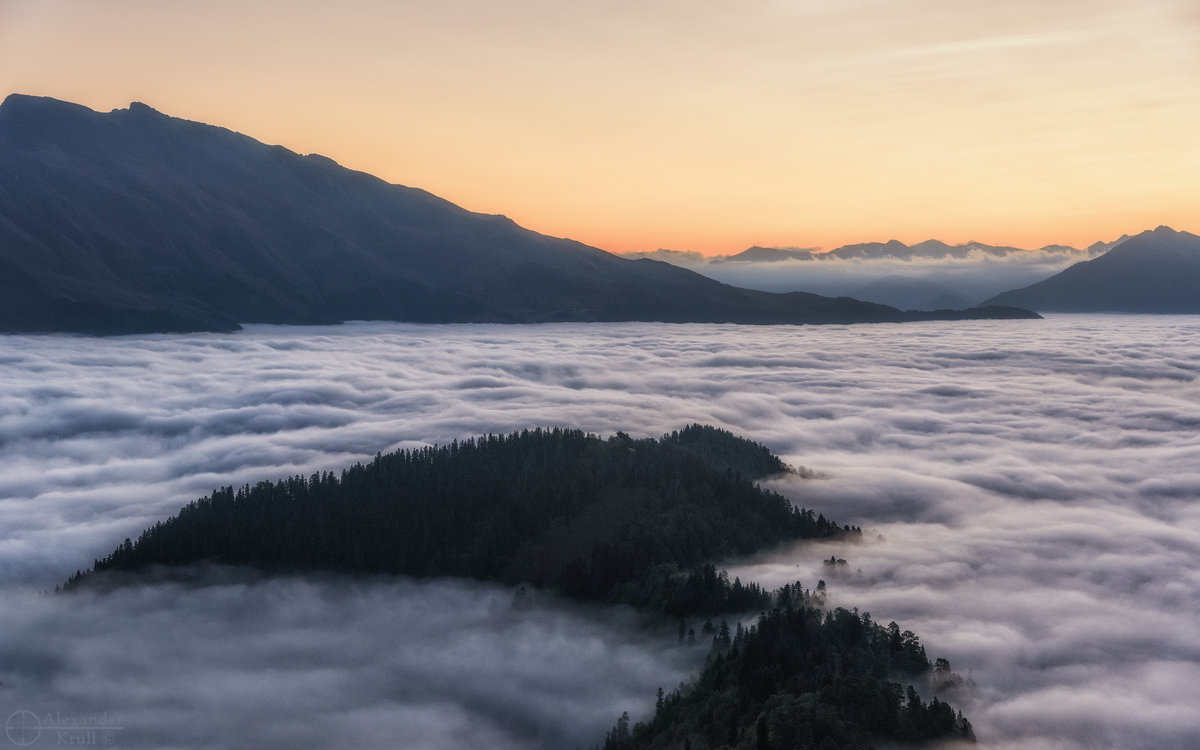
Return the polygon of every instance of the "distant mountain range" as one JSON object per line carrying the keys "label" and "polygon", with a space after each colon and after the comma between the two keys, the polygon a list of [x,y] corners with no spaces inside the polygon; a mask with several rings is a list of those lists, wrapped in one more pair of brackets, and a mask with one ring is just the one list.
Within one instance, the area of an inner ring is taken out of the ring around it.
{"label": "distant mountain range", "polygon": [[[778,262],[790,260],[800,260],[804,261],[811,260],[820,252],[815,249],[805,248],[776,248],[753,246],[741,252],[730,256],[725,256],[711,259],[712,263],[733,262]],[[674,251],[658,251],[662,253],[669,253]]]}
{"label": "distant mountain range", "polygon": [[851,296],[857,299],[871,300],[903,309],[925,310],[950,309],[959,309],[969,307],[973,304],[949,287],[936,282],[924,279],[892,275],[875,280],[851,292]]}
{"label": "distant mountain range", "polygon": [[1125,240],[1100,257],[1073,265],[1046,280],[992,297],[983,304],[1018,305],[1041,311],[1056,312],[1200,313],[1200,237],[1161,226]]}
{"label": "distant mountain range", "polygon": [[685,252],[661,250],[645,255],[671,261],[723,281],[771,291],[798,289],[832,295],[844,295],[908,310],[931,310],[968,307],[972,305],[1014,307],[1044,312],[1084,312],[1200,314],[1200,237],[1163,226],[1134,236],[1125,235],[1113,242],[1098,242],[1083,250],[1055,244],[1032,250],[972,242],[953,246],[933,239],[909,246],[896,240],[848,245],[826,252],[805,248],[771,248],[756,246],[732,255],[707,257]]}
{"label": "distant mountain range", "polygon": [[1057,257],[1080,260],[1096,257],[1129,238],[1125,236],[1113,242],[1097,242],[1084,250],[1064,245],[1049,245],[1034,249],[1025,249],[1008,246],[997,246],[976,242],[953,245],[933,239],[910,245],[894,240],[845,245],[826,252],[816,248],[772,247],[754,246],[730,255],[704,256],[699,253],[662,249],[651,252],[636,252],[624,253],[624,257],[657,259],[689,266],[731,263],[772,263],[792,261],[886,260],[961,260],[1028,256]]}
{"label": "distant mountain range", "polygon": [[1044,280],[1072,264],[1097,257],[1128,237],[1113,242],[1098,242],[1083,250],[1063,245],[1050,245],[1032,250],[974,242],[953,245],[933,239],[909,245],[896,240],[845,245],[826,252],[815,248],[754,246],[737,253],[709,257],[693,252],[660,249],[650,253],[625,253],[623,257],[661,260],[693,270],[713,279],[738,286],[773,292],[802,291],[829,296],[845,296],[904,309],[928,310],[971,307],[1002,292]]}
{"label": "distant mountain range", "polygon": [[521,228],[505,217],[472,213],[419,189],[393,185],[316,155],[302,156],[225,129],[169,117],[139,103],[105,114],[53,99],[12,94],[0,106],[0,330],[111,333],[236,329],[242,323],[313,324],[359,319],[442,322],[633,321],[771,323],[837,323],[1033,316],[1025,310],[985,309],[951,312],[905,312],[883,305],[796,292],[781,294],[737,288],[660,261],[627,259],[569,240],[549,237]]}

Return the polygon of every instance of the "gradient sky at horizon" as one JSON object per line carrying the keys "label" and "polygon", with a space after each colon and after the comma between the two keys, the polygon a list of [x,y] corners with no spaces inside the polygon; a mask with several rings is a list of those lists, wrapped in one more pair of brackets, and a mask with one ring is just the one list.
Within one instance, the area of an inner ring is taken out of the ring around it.
{"label": "gradient sky at horizon", "polygon": [[745,3],[663,0],[564,3],[541,0],[382,2],[156,3],[139,0],[0,0],[0,96],[15,92],[64,98],[105,112],[140,100],[170,115],[221,125],[303,153],[318,152],[393,182],[421,187],[475,211],[505,214],[533,230],[577,239],[612,251],[691,250],[711,254],[736,252],[750,245],[833,247],[859,241],[940,239],[1033,247],[1054,243],[1082,246],[1165,224],[1200,232],[1200,5],[1192,0],[1012,0],[773,0]]}

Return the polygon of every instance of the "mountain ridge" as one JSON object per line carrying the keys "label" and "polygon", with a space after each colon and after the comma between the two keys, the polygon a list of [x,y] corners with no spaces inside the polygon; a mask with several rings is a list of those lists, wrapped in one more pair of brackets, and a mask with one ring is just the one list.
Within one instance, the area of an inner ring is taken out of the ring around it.
{"label": "mountain ridge", "polygon": [[[62,331],[101,334],[166,331],[235,330],[243,323],[323,324],[359,319],[435,322],[659,321],[664,322],[794,323],[896,322],[929,319],[882,305],[802,293],[779,294],[736,288],[656,260],[628,260],[576,241],[537,234],[502,216],[473,213],[420,189],[390,184],[369,174],[343,168],[327,157],[299,154],[220,127],[169,117],[140,102],[105,114],[54,99],[13,94],[0,105],[0,332]],[[1034,317],[1027,310],[962,310],[936,319]]]}
{"label": "mountain ridge", "polygon": [[625,252],[620,255],[632,258],[651,258],[693,266],[709,263],[767,263],[791,261],[810,261],[829,262],[843,260],[962,260],[977,256],[996,259],[1038,254],[1047,255],[1073,256],[1083,259],[1096,257],[1128,239],[1130,235],[1124,235],[1117,240],[1109,242],[1098,241],[1083,249],[1061,244],[1052,244],[1034,248],[994,245],[974,241],[958,244],[950,244],[934,238],[909,245],[894,239],[884,242],[876,241],[846,244],[825,252],[817,248],[771,247],[755,245],[736,253],[705,256],[695,252],[664,249],[648,252]]}
{"label": "mountain ridge", "polygon": [[1097,258],[1075,264],[1047,279],[1029,286],[1004,292],[989,299],[984,304],[1016,304],[1047,312],[1111,312],[1173,314],[1200,314],[1200,236],[1162,226],[1127,239]]}

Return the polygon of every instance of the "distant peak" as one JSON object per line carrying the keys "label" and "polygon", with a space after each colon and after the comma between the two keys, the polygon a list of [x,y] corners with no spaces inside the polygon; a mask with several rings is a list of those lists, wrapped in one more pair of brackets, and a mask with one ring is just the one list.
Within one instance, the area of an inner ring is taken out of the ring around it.
{"label": "distant peak", "polygon": [[311,153],[304,156],[305,159],[311,162],[320,164],[331,167],[338,167],[342,166],[338,162],[331,158],[317,153]]}
{"label": "distant peak", "polygon": [[19,94],[14,93],[7,96],[0,105],[0,126],[8,133],[23,133],[25,137],[38,139],[44,137],[48,129],[67,123],[81,123],[96,115],[94,111],[84,106],[48,97]]}
{"label": "distant peak", "polygon": [[58,101],[49,98],[17,93],[13,93],[8,95],[0,105],[2,107],[20,106],[26,104],[47,100],[52,101]]}
{"label": "distant peak", "polygon": [[0,105],[0,109],[4,109],[22,105],[27,100],[32,100],[36,98],[28,95],[16,93],[13,93],[8,95]]}
{"label": "distant peak", "polygon": [[137,101],[132,101],[126,110],[131,114],[138,115],[152,115],[161,116],[161,113],[157,110],[144,103]]}
{"label": "distant peak", "polygon": [[1152,231],[1157,235],[1169,236],[1179,234],[1177,231],[1165,225],[1161,225]]}
{"label": "distant peak", "polygon": [[[66,112],[96,114],[96,112],[86,106],[49,97],[14,93],[7,96],[0,105],[0,111],[8,113],[18,112],[31,113]],[[141,102],[135,101],[130,103],[127,109],[114,109],[113,112],[127,112],[135,114],[151,114],[161,116],[160,112]]]}
{"label": "distant peak", "polygon": [[7,96],[0,105],[0,111],[12,112],[16,110],[29,111],[35,111],[51,109],[68,110],[86,110],[87,108],[80,105],[48,97],[14,93]]}

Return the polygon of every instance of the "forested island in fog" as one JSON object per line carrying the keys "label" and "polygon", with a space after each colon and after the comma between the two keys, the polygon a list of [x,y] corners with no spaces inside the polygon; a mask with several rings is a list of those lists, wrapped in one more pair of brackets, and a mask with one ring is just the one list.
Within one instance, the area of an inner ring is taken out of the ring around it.
{"label": "forested island in fog", "polygon": [[763,446],[714,427],[694,425],[656,439],[634,439],[622,432],[605,439],[573,429],[536,429],[381,455],[336,474],[329,472],[218,490],[183,507],[177,515],[124,542],[86,573],[77,570],[64,587],[69,591],[179,575],[195,562],[251,567],[270,574],[319,571],[464,577],[510,584],[529,584],[581,601],[633,606],[653,619],[678,622],[680,640],[712,647],[706,666],[693,684],[658,696],[652,719],[632,726],[624,715],[605,739],[604,748],[765,747],[762,737],[788,738],[779,747],[867,748],[875,738],[915,741],[944,737],[973,738],[969,722],[936,696],[927,702],[894,678],[913,679],[933,669],[917,636],[893,623],[879,626],[865,612],[823,609],[825,582],[807,590],[799,582],[771,592],[718,571],[712,561],[752,553],[791,540],[857,538],[859,528],[838,524],[754,484],[754,479],[791,470]]}

